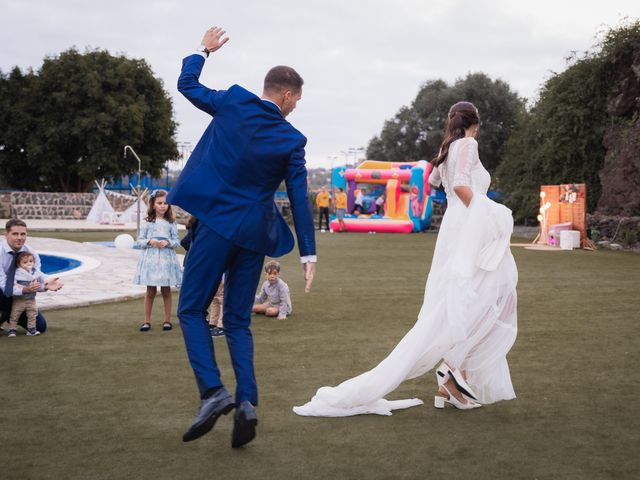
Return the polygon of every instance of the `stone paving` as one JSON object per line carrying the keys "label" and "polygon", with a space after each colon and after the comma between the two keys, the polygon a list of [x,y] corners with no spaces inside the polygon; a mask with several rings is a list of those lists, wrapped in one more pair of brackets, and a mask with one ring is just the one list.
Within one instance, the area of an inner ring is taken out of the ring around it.
{"label": "stone paving", "polygon": [[[83,265],[77,269],[52,276],[60,276],[64,286],[60,291],[39,293],[37,297],[38,307],[43,310],[48,310],[82,306],[140,298],[144,295],[146,287],[132,284],[132,279],[135,272],[138,258],[140,251],[135,249],[123,249],[106,247],[97,245],[50,238],[28,237],[27,244],[39,252],[71,257],[83,261]],[[181,264],[183,260],[183,255],[178,255]],[[30,228],[34,220],[29,222]]]}

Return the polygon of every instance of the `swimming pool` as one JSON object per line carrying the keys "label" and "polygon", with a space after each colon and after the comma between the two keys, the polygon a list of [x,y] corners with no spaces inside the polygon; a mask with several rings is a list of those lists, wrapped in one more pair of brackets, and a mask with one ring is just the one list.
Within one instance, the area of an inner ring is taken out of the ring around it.
{"label": "swimming pool", "polygon": [[39,254],[41,261],[41,271],[47,275],[60,273],[72,270],[79,267],[83,264],[80,260],[72,258],[48,254]]}
{"label": "swimming pool", "polygon": [[99,266],[101,262],[91,257],[64,252],[52,251],[42,251],[38,251],[41,261],[41,270],[46,275],[64,276],[73,275],[91,270]]}
{"label": "swimming pool", "polygon": [[115,242],[113,241],[95,241],[91,242],[86,242],[84,243],[89,243],[93,245],[97,245],[111,248],[115,248]]}

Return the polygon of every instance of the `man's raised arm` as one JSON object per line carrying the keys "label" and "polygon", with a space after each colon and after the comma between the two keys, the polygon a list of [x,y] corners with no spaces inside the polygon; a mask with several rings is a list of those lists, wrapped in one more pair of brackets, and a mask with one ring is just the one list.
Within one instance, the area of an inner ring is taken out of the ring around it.
{"label": "man's raised arm", "polygon": [[177,88],[193,105],[213,116],[216,112],[224,97],[225,91],[218,91],[210,89],[199,82],[199,78],[204,64],[204,60],[208,57],[210,53],[214,52],[221,48],[230,38],[224,37],[225,31],[217,27],[213,27],[206,31],[201,43],[195,54],[189,56],[184,59],[181,73],[178,82]]}

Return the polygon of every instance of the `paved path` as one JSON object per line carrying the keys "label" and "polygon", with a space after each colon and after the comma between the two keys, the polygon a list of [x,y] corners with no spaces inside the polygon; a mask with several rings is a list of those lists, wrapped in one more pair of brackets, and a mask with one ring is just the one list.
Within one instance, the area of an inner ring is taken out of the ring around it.
{"label": "paved path", "polygon": [[[143,297],[146,288],[132,283],[140,251],[133,249],[120,249],[50,238],[29,237],[27,244],[39,252],[64,255],[84,261],[79,269],[61,273],[60,276],[65,286],[58,292],[46,292],[38,294],[37,300],[39,308],[46,310],[65,308],[119,301]],[[183,255],[178,255],[181,264],[183,259]]]}

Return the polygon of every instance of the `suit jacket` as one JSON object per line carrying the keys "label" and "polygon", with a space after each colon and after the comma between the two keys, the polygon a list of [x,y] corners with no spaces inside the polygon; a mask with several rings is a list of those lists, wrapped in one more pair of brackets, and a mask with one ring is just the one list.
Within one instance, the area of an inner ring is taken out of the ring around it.
{"label": "suit jacket", "polygon": [[273,257],[285,254],[292,250],[294,242],[291,232],[274,203],[274,194],[281,182],[285,181],[291,205],[301,256],[316,254],[312,212],[307,192],[307,175],[304,149],[307,139],[285,119],[276,105],[260,98],[238,85],[234,85],[227,90],[212,90],[199,83],[199,77],[205,60],[201,55],[195,54],[185,58],[177,89],[198,108],[210,114],[213,118],[197,145],[168,197],[168,203],[180,206],[221,236],[244,248]]}

